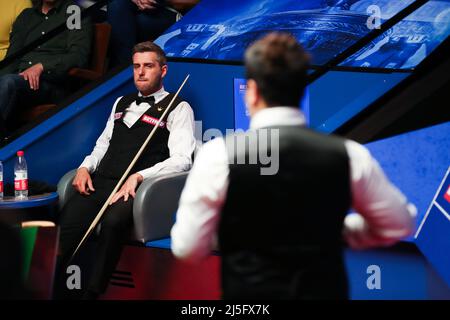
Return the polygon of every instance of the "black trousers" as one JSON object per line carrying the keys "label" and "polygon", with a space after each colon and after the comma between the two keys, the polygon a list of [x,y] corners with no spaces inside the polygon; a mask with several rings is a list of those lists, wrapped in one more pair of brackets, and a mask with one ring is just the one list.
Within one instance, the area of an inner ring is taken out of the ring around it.
{"label": "black trousers", "polygon": [[107,20],[112,27],[110,49],[112,66],[131,63],[130,55],[135,44],[139,42],[154,40],[157,38],[176,21],[176,13],[170,11],[165,8],[158,8],[150,10],[138,10],[138,7],[131,0],[113,0],[108,3],[107,16]]}
{"label": "black trousers", "polygon": [[[123,245],[128,240],[133,223],[133,216],[132,212],[133,204],[133,200],[131,196],[126,203],[123,198],[112,205],[106,210],[102,218],[100,232],[96,246],[96,258],[93,262],[92,270],[87,290],[99,294],[104,292],[108,284],[109,279],[113,272],[119,260]],[[58,268],[64,270],[57,270],[57,281],[65,281],[64,277],[61,277],[73,252],[113,189],[118,180],[105,178],[98,176],[93,177],[94,192],[87,196],[77,193],[69,200],[62,210],[59,220],[60,234],[60,255],[58,261]]]}

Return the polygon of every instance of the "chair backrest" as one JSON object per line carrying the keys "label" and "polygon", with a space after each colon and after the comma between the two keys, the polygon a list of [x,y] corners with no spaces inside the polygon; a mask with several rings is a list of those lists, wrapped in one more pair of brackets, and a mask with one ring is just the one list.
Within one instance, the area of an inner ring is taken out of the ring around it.
{"label": "chair backrest", "polygon": [[77,169],[73,169],[65,174],[59,181],[57,185],[57,191],[59,198],[59,208],[62,209],[62,208],[75,192],[75,190],[72,186],[72,182],[76,174]]}
{"label": "chair backrest", "polygon": [[106,69],[106,57],[108,49],[111,31],[111,26],[106,23],[96,23],[95,26],[94,42],[94,46],[92,55],[91,60],[91,70],[95,72],[99,73],[103,75]]}

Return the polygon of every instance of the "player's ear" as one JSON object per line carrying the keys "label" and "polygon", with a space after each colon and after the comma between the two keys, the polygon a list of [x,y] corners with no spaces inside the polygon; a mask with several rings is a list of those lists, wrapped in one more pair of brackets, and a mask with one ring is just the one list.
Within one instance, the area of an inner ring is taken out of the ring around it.
{"label": "player's ear", "polygon": [[162,73],[161,77],[164,78],[166,76],[168,69],[168,65],[166,65],[168,64],[164,65],[161,67]]}

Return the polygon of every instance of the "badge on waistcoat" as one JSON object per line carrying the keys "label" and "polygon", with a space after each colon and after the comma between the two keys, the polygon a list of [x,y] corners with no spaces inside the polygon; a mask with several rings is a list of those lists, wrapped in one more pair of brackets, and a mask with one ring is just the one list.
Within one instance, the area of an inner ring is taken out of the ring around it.
{"label": "badge on waistcoat", "polygon": [[[158,119],[145,114],[144,114],[140,120],[146,123],[150,124],[154,126],[157,124],[158,120]],[[159,125],[159,127],[164,128],[166,126],[166,122],[162,121],[161,121]]]}

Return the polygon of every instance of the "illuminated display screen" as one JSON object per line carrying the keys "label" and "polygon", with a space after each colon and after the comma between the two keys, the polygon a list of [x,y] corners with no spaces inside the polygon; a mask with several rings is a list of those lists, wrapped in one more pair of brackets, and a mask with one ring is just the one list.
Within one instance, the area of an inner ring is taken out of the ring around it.
{"label": "illuminated display screen", "polygon": [[[412,69],[425,59],[436,47],[450,35],[450,1],[430,1],[376,39],[367,46],[352,56],[342,63],[343,66],[388,68],[393,69]],[[360,1],[368,3],[371,1]]]}
{"label": "illuminated display screen", "polygon": [[[322,65],[366,35],[380,24],[389,19],[414,1],[410,0],[397,1],[389,0],[330,0],[326,1],[312,0],[245,0],[229,0],[225,1],[203,0],[180,21],[167,30],[156,42],[163,47],[168,56],[231,61],[241,61],[245,50],[249,44],[266,33],[275,30],[289,32],[295,35],[303,45],[313,55],[313,64]],[[348,66],[405,69],[412,68],[422,61],[424,57],[450,34],[450,1],[431,1],[391,29],[342,64]]]}

